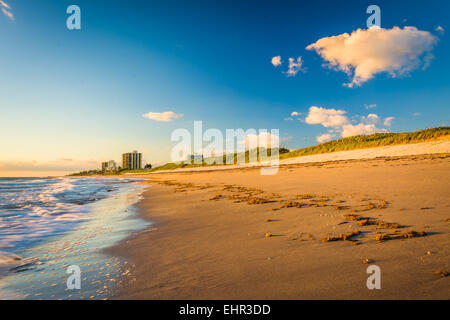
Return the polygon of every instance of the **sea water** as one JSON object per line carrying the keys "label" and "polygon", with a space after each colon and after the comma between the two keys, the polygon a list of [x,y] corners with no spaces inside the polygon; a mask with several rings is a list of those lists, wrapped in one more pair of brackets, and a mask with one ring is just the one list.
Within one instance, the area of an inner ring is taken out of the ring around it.
{"label": "sea water", "polygon": [[[0,299],[102,299],[112,297],[126,281],[135,281],[132,264],[120,257],[116,257],[103,253],[104,249],[127,237],[131,233],[146,227],[149,223],[136,217],[133,206],[141,197],[143,186],[137,183],[138,179],[124,178],[102,178],[63,177],[59,178],[0,178]],[[71,289],[67,284],[69,276],[66,269],[74,265],[80,268],[81,289]]]}

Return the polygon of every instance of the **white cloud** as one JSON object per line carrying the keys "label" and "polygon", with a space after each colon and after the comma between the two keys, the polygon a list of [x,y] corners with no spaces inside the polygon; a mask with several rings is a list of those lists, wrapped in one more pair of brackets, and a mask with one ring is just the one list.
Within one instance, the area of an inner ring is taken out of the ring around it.
{"label": "white cloud", "polygon": [[309,124],[320,124],[326,127],[340,127],[349,122],[345,115],[346,111],[342,110],[330,109],[322,108],[324,107],[311,106],[309,110],[308,116],[306,117],[305,122]]}
{"label": "white cloud", "polygon": [[288,59],[289,62],[288,71],[284,72],[289,76],[295,76],[299,71],[303,70],[302,68],[303,62],[302,57],[298,57],[297,59],[291,58]]}
{"label": "white cloud", "polygon": [[14,20],[14,16],[12,12],[11,13],[11,9],[10,5],[5,2],[1,0],[0,0],[0,4],[1,10],[9,19]]}
{"label": "white cloud", "polygon": [[245,144],[245,148],[247,149],[251,149],[257,147],[262,147],[271,148],[272,146],[277,147],[279,146],[280,142],[280,137],[276,135],[274,135],[268,132],[261,132],[257,135],[253,134],[246,135],[244,141],[242,141],[238,142],[241,144]]}
{"label": "white cloud", "polygon": [[371,104],[369,105],[365,104],[364,107],[365,105],[365,109],[370,110],[368,109],[376,108],[377,105],[375,104]]}
{"label": "white cloud", "polygon": [[378,115],[374,114],[369,114],[366,116],[362,116],[361,118],[361,122],[367,124],[374,124],[378,123],[379,119]]}
{"label": "white cloud", "polygon": [[177,114],[171,111],[167,111],[165,112],[160,113],[148,112],[149,113],[143,115],[143,117],[153,120],[163,122],[170,122],[174,119],[182,118],[185,115],[181,114]]}
{"label": "white cloud", "polygon": [[[378,115],[373,113],[360,117],[360,122],[357,124],[352,124],[346,115],[346,110],[327,109],[322,107],[312,106],[309,110],[308,116],[306,117],[305,122],[309,124],[319,124],[326,128],[329,128],[329,133],[318,136],[316,140],[321,143],[329,140],[335,136],[335,134],[339,134],[343,137],[347,137],[357,135],[362,135],[380,132],[387,132],[387,129],[383,128],[378,128],[377,125],[379,123],[380,119]],[[384,122],[384,126],[390,126],[394,117],[387,117]]]}
{"label": "white cloud", "polygon": [[334,137],[336,136],[333,134],[323,134],[321,135],[316,137],[316,141],[320,143],[323,143],[329,141]]}
{"label": "white cloud", "polygon": [[421,66],[426,67],[432,57],[431,52],[438,39],[428,32],[419,30],[417,28],[405,26],[404,28],[395,27],[391,29],[387,29],[375,27],[366,30],[362,29],[358,29],[350,34],[346,33],[335,36],[325,37],[306,47],[307,50],[315,50],[327,63],[328,67],[345,72],[352,78],[350,83],[346,84],[349,87],[360,86],[365,82],[374,77],[376,73],[387,72],[393,77],[401,76]]}
{"label": "white cloud", "polygon": [[412,116],[417,117],[421,116],[421,113],[417,112],[414,112],[412,115]]}
{"label": "white cloud", "polygon": [[296,118],[297,116],[296,120],[301,120],[301,119],[297,117],[301,117],[299,116],[303,114],[303,113],[295,111],[291,112],[290,116],[283,119],[286,121],[293,121],[295,116]]}
{"label": "white cloud", "polygon": [[271,62],[273,66],[277,67],[281,65],[282,64],[281,60],[281,56],[274,56],[276,57],[272,57]]}
{"label": "white cloud", "polygon": [[436,27],[435,31],[439,32],[440,33],[444,33],[445,31],[443,27],[439,25],[439,26]]}
{"label": "white cloud", "polygon": [[4,8],[1,8],[3,13],[9,18],[12,20],[14,20],[14,16],[12,12],[9,11]]}
{"label": "white cloud", "polygon": [[364,135],[371,134],[379,132],[387,132],[387,130],[385,129],[381,129],[376,127],[375,124],[367,124],[362,123],[355,125],[350,124],[342,126],[342,130],[341,134],[343,138],[353,136],[360,135]]}
{"label": "white cloud", "polygon": [[6,8],[7,9],[11,9],[11,8],[8,4],[1,0],[0,1],[0,6]]}
{"label": "white cloud", "polygon": [[389,127],[391,126],[393,121],[396,118],[392,117],[388,117],[386,118],[385,118],[384,122],[384,126]]}

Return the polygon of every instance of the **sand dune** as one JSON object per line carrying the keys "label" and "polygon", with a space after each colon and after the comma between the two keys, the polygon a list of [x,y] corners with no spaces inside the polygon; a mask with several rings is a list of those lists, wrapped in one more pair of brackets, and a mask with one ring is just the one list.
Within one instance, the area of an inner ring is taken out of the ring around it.
{"label": "sand dune", "polygon": [[[440,140],[442,141],[437,141],[409,144],[397,145],[373,148],[361,149],[320,154],[304,156],[280,160],[280,165],[287,164],[321,162],[346,160],[357,159],[373,159],[379,157],[386,157],[403,156],[429,154],[450,153],[450,140]],[[174,170],[164,170],[165,173],[174,172],[206,171],[229,170],[237,168],[261,166],[261,163],[247,163],[247,164],[220,166],[212,166],[192,168],[182,168]],[[154,174],[164,173],[161,171],[162,172],[154,172]]]}

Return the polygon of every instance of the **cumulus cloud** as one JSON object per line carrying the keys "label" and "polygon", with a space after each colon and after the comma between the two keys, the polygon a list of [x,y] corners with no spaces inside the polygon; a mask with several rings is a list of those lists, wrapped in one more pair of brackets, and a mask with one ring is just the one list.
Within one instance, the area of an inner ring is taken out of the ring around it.
{"label": "cumulus cloud", "polygon": [[367,124],[362,123],[355,125],[350,124],[342,126],[342,130],[341,134],[343,138],[353,136],[360,135],[364,135],[371,134],[379,132],[387,132],[387,130],[385,129],[377,128],[375,124]]}
{"label": "cumulus cloud", "polygon": [[273,58],[272,56],[271,62],[274,67],[277,67],[281,65],[282,64],[281,60],[281,56],[274,56]]}
{"label": "cumulus cloud", "polygon": [[288,71],[284,72],[289,76],[296,76],[299,71],[303,70],[302,68],[303,62],[302,57],[298,57],[297,59],[291,58],[288,59],[289,62]]}
{"label": "cumulus cloud", "polygon": [[332,140],[333,136],[334,137],[336,136],[333,134],[323,134],[321,135],[316,137],[316,141],[320,143],[322,143]]}
{"label": "cumulus cloud", "polygon": [[366,116],[362,116],[361,118],[361,122],[367,124],[374,124],[378,123],[379,119],[378,115],[374,114],[369,114]]}
{"label": "cumulus cloud", "polygon": [[443,27],[439,25],[439,26],[436,27],[435,31],[439,32],[440,33],[444,33],[445,31]]}
{"label": "cumulus cloud", "polygon": [[[357,135],[363,135],[381,132],[387,132],[387,129],[377,127],[377,125],[380,121],[380,117],[376,114],[371,113],[366,116],[361,116],[358,124],[352,124],[346,115],[346,110],[328,109],[322,107],[312,106],[309,110],[307,117],[305,118],[305,122],[309,124],[319,124],[326,128],[329,128],[329,133],[318,136],[316,139],[319,143],[322,143],[330,140],[338,134],[339,134],[343,137],[347,137]],[[383,124],[388,127],[394,118],[392,116],[385,119]]]}
{"label": "cumulus cloud", "polygon": [[349,122],[345,115],[346,111],[342,110],[331,109],[327,109],[322,107],[312,106],[309,110],[308,116],[305,118],[305,122],[309,124],[320,124],[326,127],[340,127]]}
{"label": "cumulus cloud", "polygon": [[421,66],[425,69],[432,57],[431,52],[438,39],[429,32],[419,30],[415,27],[411,27],[405,26],[404,28],[394,27],[390,29],[375,27],[368,29],[358,29],[350,34],[346,33],[335,36],[327,37],[322,38],[306,47],[307,50],[314,50],[325,60],[329,68],[345,72],[352,78],[350,83],[344,84],[349,87],[360,86],[365,82],[373,78],[375,74],[383,72],[389,73],[392,77],[396,77],[404,75]]}
{"label": "cumulus cloud", "polygon": [[368,105],[366,104],[364,105],[365,109],[370,110],[368,109],[376,108],[377,105],[375,104],[370,104]]}
{"label": "cumulus cloud", "polygon": [[149,113],[143,115],[143,117],[153,120],[163,122],[170,122],[174,119],[182,118],[185,115],[181,114],[177,114],[171,111],[167,111],[165,112],[160,113],[148,112]]}
{"label": "cumulus cloud", "polygon": [[253,134],[246,135],[244,141],[239,142],[240,144],[244,144],[246,149],[251,149],[257,147],[264,147],[269,148],[274,147],[278,147],[280,143],[280,137],[276,135],[274,135],[268,132],[261,132],[257,135]]}
{"label": "cumulus cloud", "polygon": [[286,121],[293,121],[295,116],[296,117],[297,117],[297,120],[301,120],[298,117],[301,117],[299,116],[303,114],[303,113],[295,111],[293,111],[292,113],[291,111],[290,117],[287,117],[283,119]]}
{"label": "cumulus cloud", "polygon": [[392,117],[387,117],[386,119],[385,117],[384,124],[386,127],[390,127],[391,126],[393,121],[396,118]]}

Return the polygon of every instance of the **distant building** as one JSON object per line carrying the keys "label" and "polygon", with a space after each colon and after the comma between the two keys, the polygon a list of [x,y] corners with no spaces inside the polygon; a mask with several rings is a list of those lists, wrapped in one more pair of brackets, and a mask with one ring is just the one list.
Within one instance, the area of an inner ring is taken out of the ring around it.
{"label": "distant building", "polygon": [[107,162],[102,162],[102,170],[103,172],[108,171],[115,171],[117,170],[117,166],[114,160],[111,160]]}
{"label": "distant building", "polygon": [[142,153],[138,153],[137,151],[133,151],[132,153],[124,153],[122,156],[122,165],[123,169],[130,169],[128,170],[141,169],[142,167]]}
{"label": "distant building", "polygon": [[190,162],[194,161],[194,163],[197,162],[201,163],[202,161],[203,163],[203,155],[198,155],[192,154],[187,156],[187,161]]}

